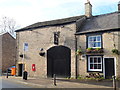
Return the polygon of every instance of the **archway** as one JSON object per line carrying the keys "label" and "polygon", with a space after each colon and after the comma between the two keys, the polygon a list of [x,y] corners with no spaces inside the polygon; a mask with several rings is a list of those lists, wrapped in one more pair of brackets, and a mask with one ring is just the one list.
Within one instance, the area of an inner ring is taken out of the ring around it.
{"label": "archway", "polygon": [[55,73],[57,77],[70,77],[71,67],[71,52],[70,48],[63,46],[55,46],[47,50],[47,76],[49,77],[53,77],[53,76]]}

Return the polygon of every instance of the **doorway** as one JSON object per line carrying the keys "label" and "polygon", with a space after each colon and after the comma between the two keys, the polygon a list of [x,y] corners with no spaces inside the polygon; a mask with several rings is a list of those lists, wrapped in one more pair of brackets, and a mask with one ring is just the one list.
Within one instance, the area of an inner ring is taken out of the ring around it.
{"label": "doorway", "polygon": [[71,52],[70,48],[63,46],[55,46],[47,50],[47,76],[49,77],[53,77],[53,76],[55,73],[57,77],[64,77],[62,78],[66,77],[70,77],[71,67]]}
{"label": "doorway", "polygon": [[22,76],[23,70],[23,64],[19,64],[18,67],[18,76]]}
{"label": "doorway", "polygon": [[105,79],[112,79],[112,76],[115,75],[115,59],[113,58],[104,58],[104,65],[105,63],[104,67],[105,65],[105,70],[104,75],[105,73]]}

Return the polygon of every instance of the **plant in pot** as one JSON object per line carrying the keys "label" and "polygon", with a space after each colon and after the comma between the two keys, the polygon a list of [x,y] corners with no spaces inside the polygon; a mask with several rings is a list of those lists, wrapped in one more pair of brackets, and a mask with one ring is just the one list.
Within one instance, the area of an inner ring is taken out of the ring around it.
{"label": "plant in pot", "polygon": [[76,55],[81,55],[82,54],[82,50],[80,49],[79,48],[76,52]]}
{"label": "plant in pot", "polygon": [[40,55],[41,56],[45,56],[45,52],[43,48],[40,48],[39,56]]}
{"label": "plant in pot", "polygon": [[22,58],[23,58],[23,54],[18,55]]}
{"label": "plant in pot", "polygon": [[44,56],[45,54],[45,52],[40,52],[39,54],[40,56]]}
{"label": "plant in pot", "polygon": [[97,48],[95,49],[97,53],[103,53],[103,49],[101,48]]}
{"label": "plant in pot", "polygon": [[93,49],[94,48],[87,48],[86,52],[89,53],[91,53]]}
{"label": "plant in pot", "polygon": [[118,49],[112,49],[112,53],[119,55],[119,53]]}

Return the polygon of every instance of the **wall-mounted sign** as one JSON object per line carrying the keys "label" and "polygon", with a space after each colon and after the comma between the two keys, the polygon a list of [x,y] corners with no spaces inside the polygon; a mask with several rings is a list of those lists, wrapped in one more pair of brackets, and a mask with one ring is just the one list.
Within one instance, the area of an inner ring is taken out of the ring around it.
{"label": "wall-mounted sign", "polygon": [[28,43],[24,43],[24,51],[28,51]]}
{"label": "wall-mounted sign", "polygon": [[54,44],[58,45],[59,43],[60,32],[58,31],[59,32],[54,32]]}

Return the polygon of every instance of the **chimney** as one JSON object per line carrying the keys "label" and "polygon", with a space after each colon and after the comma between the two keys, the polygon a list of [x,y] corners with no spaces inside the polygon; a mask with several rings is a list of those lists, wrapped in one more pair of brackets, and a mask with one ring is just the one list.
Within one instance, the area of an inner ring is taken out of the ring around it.
{"label": "chimney", "polygon": [[120,13],[120,0],[118,3],[118,10]]}
{"label": "chimney", "polygon": [[87,3],[85,3],[85,16],[89,17],[88,18],[92,16],[92,6],[89,0],[87,0]]}

